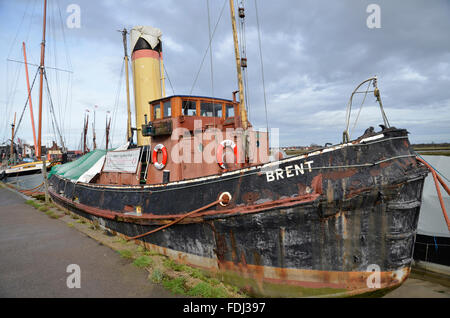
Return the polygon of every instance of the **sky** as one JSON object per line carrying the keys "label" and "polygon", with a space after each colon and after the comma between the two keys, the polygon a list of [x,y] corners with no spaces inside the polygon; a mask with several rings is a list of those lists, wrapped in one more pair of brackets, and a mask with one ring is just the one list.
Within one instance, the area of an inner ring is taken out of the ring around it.
{"label": "sky", "polygon": [[[266,125],[260,49],[262,53],[268,126],[279,129],[280,145],[284,146],[341,143],[348,100],[355,86],[376,74],[385,112],[392,126],[408,129],[411,143],[450,142],[450,1],[446,0],[377,0],[300,0],[257,0],[258,27],[255,0],[243,1],[246,10],[245,25],[245,42],[247,59],[249,118],[254,127],[264,129]],[[123,70],[123,49],[121,29],[141,25],[157,26],[162,32],[164,63],[170,82],[166,80],[166,94],[188,94],[232,99],[232,92],[238,89],[228,0],[97,0],[48,0],[48,14],[46,40],[46,66],[55,117],[69,149],[79,149],[85,113],[88,109],[91,122],[95,109],[97,143],[104,147],[106,116],[112,116],[112,142],[115,147],[124,143],[126,130],[126,100]],[[24,64],[14,61],[23,61],[22,42],[26,42],[28,63],[39,64],[42,23],[43,0],[0,0],[0,104],[2,116],[0,122],[0,143],[8,142],[15,111],[18,122],[27,98]],[[369,125],[377,128],[383,122],[375,98],[369,94],[354,126],[363,94],[359,94],[353,104],[351,138],[359,137]],[[51,145],[54,135],[48,98],[45,93],[43,119],[43,144]],[[29,143],[33,141],[30,116],[27,108],[16,136]],[[32,92],[33,109],[37,119],[38,99],[38,78]],[[217,23],[212,42],[212,68],[208,48],[209,30],[213,31]],[[73,23],[73,4],[80,9],[79,27]],[[32,82],[38,66],[29,65],[29,77]],[[261,38],[261,47],[258,41],[258,29]],[[132,108],[135,99],[131,91]]]}

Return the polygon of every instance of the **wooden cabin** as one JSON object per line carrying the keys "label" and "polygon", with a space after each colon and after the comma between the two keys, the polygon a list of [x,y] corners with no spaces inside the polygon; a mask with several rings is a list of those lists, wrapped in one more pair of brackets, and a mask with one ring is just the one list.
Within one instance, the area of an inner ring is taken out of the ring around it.
{"label": "wooden cabin", "polygon": [[[198,96],[176,95],[155,100],[150,102],[145,116],[145,124],[137,128],[146,137],[150,137],[150,143],[141,147],[142,151],[139,164],[136,173],[102,172],[95,182],[102,184],[157,184],[183,180],[224,173],[224,172],[267,162],[268,158],[267,132],[252,131],[250,123],[247,131],[250,149],[247,156],[242,148],[243,132],[239,115],[239,104],[233,95],[233,100]],[[217,158],[217,153],[220,143],[225,140],[231,140],[237,148],[237,153],[228,146],[223,149],[224,166],[219,165]]]}

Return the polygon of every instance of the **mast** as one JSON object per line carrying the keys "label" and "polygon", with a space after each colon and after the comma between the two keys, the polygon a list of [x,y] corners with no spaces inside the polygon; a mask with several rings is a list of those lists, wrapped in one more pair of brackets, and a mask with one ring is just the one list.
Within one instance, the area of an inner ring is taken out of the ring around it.
{"label": "mast", "polygon": [[239,89],[240,115],[241,119],[241,123],[244,130],[247,130],[248,127],[247,114],[245,106],[245,101],[243,81],[242,76],[241,61],[239,51],[238,39],[237,34],[236,25],[235,12],[233,0],[229,0],[231,15],[234,45],[235,51],[236,64],[238,81]]}
{"label": "mast", "polygon": [[96,140],[95,125],[95,109],[97,106],[95,105],[94,109],[94,113],[93,128],[93,150],[95,150],[97,146],[96,144]]}
{"label": "mast", "polygon": [[111,117],[108,122],[108,118],[106,115],[106,151],[108,151],[109,141],[109,137],[110,129]]}
{"label": "mast", "polygon": [[124,49],[124,56],[126,75],[126,82],[127,102],[127,112],[128,116],[127,121],[127,139],[129,142],[132,137],[131,124],[131,111],[130,102],[129,83],[128,64],[127,45],[127,41],[126,36],[128,32],[127,31],[125,27],[121,32],[122,32]]}
{"label": "mast", "polygon": [[26,51],[25,42],[23,42],[23,48],[24,60],[26,75],[27,86],[28,92],[28,98],[30,106],[30,113],[32,126],[33,136],[35,151],[35,155],[39,154],[38,153],[38,148],[36,140],[35,125],[33,112],[32,103],[31,92],[29,80],[28,67],[26,55]]}
{"label": "mast", "polygon": [[85,117],[84,125],[83,136],[83,154],[86,154],[87,152],[87,143],[86,143],[88,127],[88,114],[86,114]]}
{"label": "mast", "polygon": [[38,134],[38,150],[37,157],[39,158],[41,157],[42,125],[42,105],[43,83],[44,68],[45,46],[45,42],[46,22],[46,18],[47,0],[44,0],[44,4],[43,25],[43,36],[41,44],[41,48],[40,69],[40,77],[39,100],[39,111]]}
{"label": "mast", "polygon": [[10,153],[10,160],[11,164],[13,164],[15,160],[14,159],[14,135],[15,129],[16,113],[14,115],[14,120],[12,126],[11,124],[12,130],[11,140]]}

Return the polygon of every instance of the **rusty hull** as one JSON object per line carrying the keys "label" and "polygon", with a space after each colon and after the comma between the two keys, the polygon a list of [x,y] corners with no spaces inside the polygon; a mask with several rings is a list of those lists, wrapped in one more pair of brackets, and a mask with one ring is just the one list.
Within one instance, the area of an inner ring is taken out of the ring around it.
{"label": "rusty hull", "polygon": [[[325,295],[344,296],[386,291],[399,286],[408,276],[412,259],[424,179],[428,171],[416,162],[405,131],[394,128],[348,144],[326,148],[320,151],[279,161],[276,167],[273,163],[250,169],[243,169],[232,173],[154,186],[116,186],[77,184],[53,175],[50,181],[50,194],[56,203],[125,237],[133,237],[152,230],[198,208],[217,200],[220,194],[226,191],[233,196],[227,207],[217,206],[187,218],[178,224],[140,239],[139,243],[177,260],[209,271],[260,296],[296,297]],[[379,266],[381,281],[381,288],[373,289],[368,287],[369,268],[374,265]],[[142,206],[142,216],[134,215],[129,211],[132,206]],[[296,165],[305,167],[303,173],[293,171]],[[313,161],[308,170],[306,161]]]}

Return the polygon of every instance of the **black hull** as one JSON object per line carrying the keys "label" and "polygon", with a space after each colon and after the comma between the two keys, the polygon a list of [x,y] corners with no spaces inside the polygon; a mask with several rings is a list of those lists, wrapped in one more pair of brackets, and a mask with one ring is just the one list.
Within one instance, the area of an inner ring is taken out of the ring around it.
{"label": "black hull", "polygon": [[[391,129],[362,142],[328,148],[317,153],[281,160],[275,171],[272,164],[204,178],[157,186],[108,186],[74,183],[53,175],[50,181],[50,193],[55,202],[88,219],[125,236],[132,237],[152,230],[188,212],[213,202],[225,191],[231,193],[232,199],[226,207],[217,206],[184,220],[178,224],[140,239],[142,244],[181,261],[219,273],[229,280],[249,288],[259,295],[276,296],[341,295],[358,294],[375,291],[366,283],[374,264],[379,271],[381,280],[377,290],[394,288],[403,282],[409,274],[421,201],[423,182],[428,171],[417,163],[404,130]],[[137,206],[142,207],[143,216],[123,213]]]}
{"label": "black hull", "polygon": [[417,234],[416,237],[416,241],[414,251],[414,260],[428,262],[441,265],[450,266],[450,238],[448,237],[433,236]]}

